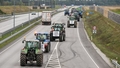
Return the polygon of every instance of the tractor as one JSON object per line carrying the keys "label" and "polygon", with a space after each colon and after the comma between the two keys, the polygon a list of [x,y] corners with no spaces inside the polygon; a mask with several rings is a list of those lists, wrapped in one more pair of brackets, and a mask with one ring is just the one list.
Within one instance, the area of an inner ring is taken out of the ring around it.
{"label": "tractor", "polygon": [[29,63],[27,62],[34,63],[35,60],[36,62],[37,67],[38,66],[42,66],[43,62],[43,51],[41,49],[41,45],[38,40],[24,40],[21,42],[25,44],[25,45],[21,51],[20,56],[20,65],[23,66],[27,65]]}
{"label": "tractor", "polygon": [[41,45],[43,52],[49,53],[48,52],[50,51],[51,45],[50,38],[50,34],[45,32],[37,32],[33,35],[35,35],[37,40],[40,40],[38,41],[42,44]]}

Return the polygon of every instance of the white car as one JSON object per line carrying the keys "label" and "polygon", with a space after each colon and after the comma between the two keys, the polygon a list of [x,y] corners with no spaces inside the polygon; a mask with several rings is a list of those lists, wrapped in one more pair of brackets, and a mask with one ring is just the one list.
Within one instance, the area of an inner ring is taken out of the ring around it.
{"label": "white car", "polygon": [[30,14],[35,15],[36,15],[36,12],[33,12]]}

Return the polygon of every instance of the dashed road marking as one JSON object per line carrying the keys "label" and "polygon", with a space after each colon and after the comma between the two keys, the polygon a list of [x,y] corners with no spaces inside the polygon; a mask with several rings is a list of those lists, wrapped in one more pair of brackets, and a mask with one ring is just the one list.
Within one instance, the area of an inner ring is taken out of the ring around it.
{"label": "dashed road marking", "polygon": [[46,68],[61,68],[60,62],[58,56],[57,47],[59,43],[58,41],[49,59],[45,67]]}

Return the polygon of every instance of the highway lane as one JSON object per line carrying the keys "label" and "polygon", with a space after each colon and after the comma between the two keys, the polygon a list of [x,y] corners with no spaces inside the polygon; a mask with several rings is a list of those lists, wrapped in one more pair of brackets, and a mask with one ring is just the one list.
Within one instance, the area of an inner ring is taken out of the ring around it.
{"label": "highway lane", "polygon": [[[77,28],[66,28],[66,41],[64,42],[59,42],[58,45],[57,44],[57,40],[56,42],[52,42],[52,48],[51,46],[52,50],[50,53],[45,53],[44,56],[44,63],[42,67],[39,68],[45,68],[46,65],[50,57],[50,54],[51,56],[53,50],[56,50],[53,48],[56,48],[57,52],[56,54],[58,54],[60,62],[58,61],[60,63],[60,67],[63,68],[110,68],[104,61],[96,52],[92,46],[89,41],[86,37],[86,35],[85,35],[83,26],[80,21],[79,27]],[[20,38],[14,42],[10,44],[10,47],[6,48],[2,51],[0,53],[0,68],[23,68],[18,64],[20,64],[19,60],[20,56],[20,49],[24,48],[23,47],[23,44],[21,42],[23,39],[25,35],[27,37],[25,38],[33,39],[35,38],[33,34],[34,34],[34,31],[39,31],[43,32],[45,31],[49,32],[50,30],[50,26],[48,26],[38,25],[38,26],[34,28]],[[67,17],[63,15],[65,14],[63,12],[58,14],[57,14],[52,18],[53,22],[67,22]],[[26,66],[24,68],[28,68],[32,66],[30,65]],[[32,68],[37,68],[38,67],[34,66],[34,64]],[[53,67],[48,67],[51,68]],[[80,35],[79,33],[80,31]],[[57,47],[55,46],[59,46]],[[48,68],[47,66],[46,68]]]}
{"label": "highway lane", "polygon": [[[50,30],[51,26],[47,26],[39,25],[38,26],[31,30],[20,38],[9,45],[8,46],[10,47],[6,48],[2,48],[5,49],[1,51],[0,54],[0,68],[21,68],[20,63],[19,59],[20,61],[20,51],[23,47],[24,45],[22,43],[23,38],[24,40],[24,36],[27,38],[31,39],[35,39],[35,36],[33,35],[35,31],[36,31],[40,32],[38,31],[43,32],[50,32]],[[56,45],[57,44],[57,40],[56,42],[52,42],[51,45],[52,45],[51,50],[51,52],[47,54],[46,52],[44,55],[44,62],[43,67],[40,68],[44,68],[47,62],[47,61],[49,58],[52,52],[52,51]],[[52,20],[53,22],[58,21],[59,21],[61,16],[63,15],[63,12],[58,14],[54,16],[53,16]],[[26,66],[26,68],[32,66],[28,64],[28,66]],[[33,67],[37,67],[35,66],[33,65]]]}
{"label": "highway lane", "polygon": [[[0,27],[0,33],[4,33],[3,32],[8,30],[14,27],[13,24],[13,19],[9,19],[9,20],[1,22],[0,25],[1,29]],[[29,14],[23,14],[21,15],[16,15],[15,20],[15,26],[19,25],[29,20]],[[37,15],[31,15],[31,12],[30,15],[30,20],[35,18],[38,17],[38,13],[35,14]],[[41,12],[39,12],[39,16],[41,16]]]}
{"label": "highway lane", "polygon": [[82,21],[80,21],[78,25],[78,28],[66,28],[66,40],[65,42],[61,42],[58,46],[59,59],[60,59],[61,68],[110,68],[110,67],[101,57],[96,51],[91,44],[91,43],[88,39],[84,31],[84,27],[82,23]]}

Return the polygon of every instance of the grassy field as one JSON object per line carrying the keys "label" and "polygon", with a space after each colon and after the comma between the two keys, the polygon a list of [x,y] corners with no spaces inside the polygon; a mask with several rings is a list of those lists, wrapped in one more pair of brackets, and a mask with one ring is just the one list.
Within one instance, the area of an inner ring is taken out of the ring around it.
{"label": "grassy field", "polygon": [[0,6],[0,10],[4,13],[7,14],[11,14],[14,10],[15,7],[15,12],[17,13],[21,12],[25,12],[29,10],[30,9],[26,6],[14,6],[16,7],[12,6]]}
{"label": "grassy field", "polygon": [[[0,6],[0,14],[11,14],[14,10],[15,12],[15,13],[28,12],[29,10],[29,8],[26,6],[14,6],[16,7],[12,6]],[[38,12],[42,11],[47,10],[52,10],[57,9],[62,7],[58,5],[57,4],[55,8],[43,9],[30,9],[31,12],[32,11],[40,11]],[[14,9],[15,7],[15,11]]]}
{"label": "grassy field", "polygon": [[[86,11],[84,14],[84,18],[85,28],[90,38],[92,35],[93,39],[94,40],[92,40],[101,51],[105,54],[107,54],[105,55],[111,59],[115,59],[118,60],[119,64],[120,62],[120,24],[118,24],[112,21],[98,13],[99,12],[92,11],[88,10],[90,11]],[[94,25],[95,26],[97,27],[97,33],[95,34],[92,33],[92,29]],[[90,13],[92,14],[87,15],[87,13],[91,12]]]}
{"label": "grassy field", "polygon": [[110,10],[116,13],[120,14],[120,9],[116,9],[114,10]]}

